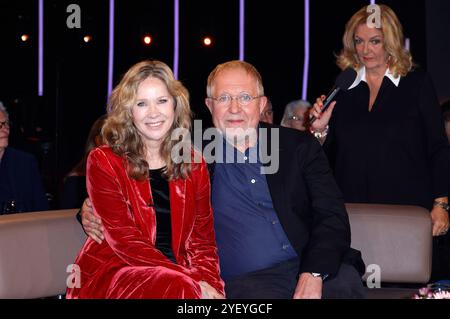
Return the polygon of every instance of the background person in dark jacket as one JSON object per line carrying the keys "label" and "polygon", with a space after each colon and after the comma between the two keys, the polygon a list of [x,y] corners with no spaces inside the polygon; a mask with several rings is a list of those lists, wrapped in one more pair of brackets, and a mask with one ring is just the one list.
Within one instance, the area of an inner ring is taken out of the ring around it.
{"label": "background person in dark jacket", "polygon": [[6,109],[0,101],[0,214],[38,211],[49,210],[48,202],[44,190],[38,168],[37,162],[33,155],[8,147],[10,127],[9,117]]}
{"label": "background person in dark jacket", "polygon": [[63,190],[61,198],[60,207],[61,209],[80,208],[87,196],[86,183],[86,165],[88,156],[91,150],[103,144],[101,134],[101,130],[106,118],[106,114],[101,116],[95,121],[90,130],[86,143],[83,157],[67,175],[64,179],[63,184]]}

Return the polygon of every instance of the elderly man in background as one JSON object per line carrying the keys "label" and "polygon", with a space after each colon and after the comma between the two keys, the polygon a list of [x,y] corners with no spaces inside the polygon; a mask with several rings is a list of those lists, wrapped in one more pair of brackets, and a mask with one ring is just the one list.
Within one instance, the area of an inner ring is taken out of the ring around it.
{"label": "elderly man in background", "polygon": [[281,126],[293,128],[302,131],[306,131],[308,128],[308,122],[307,122],[309,111],[311,105],[308,101],[299,99],[301,100],[295,100],[290,102],[286,105],[281,123]]}
{"label": "elderly man in background", "polygon": [[20,151],[8,146],[9,142],[10,125],[8,111],[0,101],[0,214],[7,214],[24,212],[48,210],[48,202],[46,198],[39,171],[36,159],[30,154]]}
{"label": "elderly man in background", "polygon": [[260,121],[263,122],[270,124],[273,124],[273,115],[274,117],[273,110],[273,106],[270,100],[268,98],[266,104],[260,115]]}

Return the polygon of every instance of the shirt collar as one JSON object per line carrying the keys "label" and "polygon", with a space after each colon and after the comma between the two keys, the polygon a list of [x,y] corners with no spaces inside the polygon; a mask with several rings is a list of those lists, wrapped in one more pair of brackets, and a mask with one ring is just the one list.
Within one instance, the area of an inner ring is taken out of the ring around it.
{"label": "shirt collar", "polygon": [[260,144],[258,139],[255,145],[246,149],[244,153],[241,152],[231,144],[229,142],[223,135],[221,135],[222,143],[222,148],[216,148],[216,162],[221,159],[221,163],[236,163],[240,164],[245,163],[259,163],[259,156],[260,152],[259,147]]}
{"label": "shirt collar", "polygon": [[[352,89],[359,85],[361,81],[363,81],[367,83],[366,75],[366,71],[365,67],[361,67],[357,72],[357,76],[355,80],[348,90]],[[394,84],[397,88],[401,79],[401,77],[400,76],[394,77],[394,75],[390,70],[388,67],[384,75],[384,76],[391,80],[393,84]]]}

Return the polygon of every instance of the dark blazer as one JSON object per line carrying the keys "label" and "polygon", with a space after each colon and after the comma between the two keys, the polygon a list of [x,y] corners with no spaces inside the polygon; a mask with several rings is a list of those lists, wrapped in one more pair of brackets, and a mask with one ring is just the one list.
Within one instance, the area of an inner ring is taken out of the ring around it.
{"label": "dark blazer", "polygon": [[0,203],[12,200],[16,201],[19,212],[27,212],[48,210],[49,208],[38,167],[37,162],[33,155],[10,147],[7,147],[0,163]]}
{"label": "dark blazer", "polygon": [[[301,262],[299,272],[317,272],[331,275],[336,274],[342,261],[353,264],[362,275],[366,270],[359,251],[350,248],[351,237],[348,216],[344,204],[343,197],[334,179],[326,157],[319,142],[309,134],[292,129],[260,123],[260,129],[278,128],[279,132],[279,148],[274,149],[279,152],[279,168],[277,172],[266,176],[274,207],[281,223],[292,245],[300,257]],[[267,150],[271,150],[272,138],[271,130],[268,130]],[[215,164],[209,164],[211,178],[213,178]],[[265,142],[260,139],[260,143],[265,147]]]}

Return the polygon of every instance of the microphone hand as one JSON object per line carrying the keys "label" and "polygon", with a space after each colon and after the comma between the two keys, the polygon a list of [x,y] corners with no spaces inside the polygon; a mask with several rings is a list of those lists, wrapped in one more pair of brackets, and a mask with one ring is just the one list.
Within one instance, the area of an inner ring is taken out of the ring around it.
{"label": "microphone hand", "polygon": [[309,124],[310,128],[316,132],[320,132],[324,130],[328,124],[333,110],[336,103],[334,100],[336,95],[341,91],[347,91],[351,86],[354,82],[357,76],[357,72],[351,68],[347,68],[339,74],[336,80],[335,85],[330,93],[326,96],[321,96],[321,98],[318,98],[312,109]]}
{"label": "microphone hand", "polygon": [[324,131],[330,120],[336,101],[331,102],[328,108],[322,113],[322,110],[324,106],[323,103],[327,96],[323,95],[321,97],[317,99],[310,111],[310,118],[315,117],[315,119],[311,124],[310,129],[313,131],[320,132]]}

